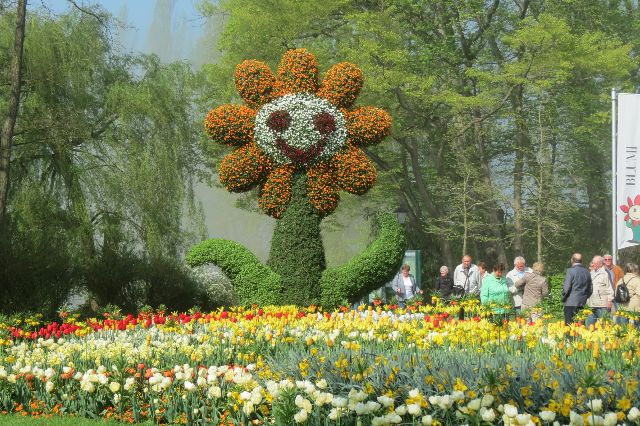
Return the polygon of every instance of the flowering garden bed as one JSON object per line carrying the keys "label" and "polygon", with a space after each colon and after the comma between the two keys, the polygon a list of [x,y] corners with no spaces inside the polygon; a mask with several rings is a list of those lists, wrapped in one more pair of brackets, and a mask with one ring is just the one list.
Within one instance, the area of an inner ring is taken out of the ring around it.
{"label": "flowering garden bed", "polygon": [[257,307],[188,314],[149,313],[83,321],[68,317],[61,323],[42,324],[30,318],[18,324],[1,324],[0,409],[5,413],[23,412],[32,415],[71,415],[136,422],[207,424],[307,424],[311,425],[456,424],[636,424],[640,418],[640,354],[637,329],[606,323],[592,330],[548,320],[528,324],[525,320],[497,321],[472,301],[464,306],[467,318],[458,320],[459,306],[420,306],[405,310],[383,307],[323,312],[315,307]]}

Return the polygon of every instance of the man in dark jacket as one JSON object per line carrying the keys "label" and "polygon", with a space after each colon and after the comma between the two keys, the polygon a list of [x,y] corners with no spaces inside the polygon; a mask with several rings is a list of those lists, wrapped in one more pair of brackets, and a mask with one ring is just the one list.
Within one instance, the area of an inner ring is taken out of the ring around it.
{"label": "man in dark jacket", "polygon": [[590,273],[582,264],[582,255],[579,253],[574,253],[571,259],[572,267],[567,270],[564,282],[563,291],[563,297],[565,324],[568,325],[572,322],[575,315],[584,305],[593,292],[593,287]]}

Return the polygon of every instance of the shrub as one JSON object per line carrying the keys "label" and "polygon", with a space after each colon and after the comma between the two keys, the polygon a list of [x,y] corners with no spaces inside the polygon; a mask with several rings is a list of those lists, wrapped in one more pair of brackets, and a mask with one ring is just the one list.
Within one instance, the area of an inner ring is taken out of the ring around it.
{"label": "shrub", "polygon": [[564,274],[556,274],[548,277],[550,293],[543,301],[544,314],[551,315],[555,318],[563,318],[563,310],[562,293],[564,278]]}
{"label": "shrub", "polygon": [[385,285],[397,272],[402,262],[406,247],[406,240],[403,228],[391,214],[386,213],[378,216],[380,232],[376,240],[363,252],[344,265],[324,271],[320,282],[322,293],[321,304],[326,307],[332,307],[344,304],[349,304],[363,297],[370,292]]}
{"label": "shrub", "polygon": [[205,300],[198,304],[205,310],[211,310],[223,306],[230,306],[237,303],[237,297],[233,288],[233,283],[223,272],[220,268],[214,265],[207,264],[194,267],[189,269],[191,276],[195,282],[199,292]]}
{"label": "shrub", "polygon": [[256,303],[261,304],[281,303],[282,283],[280,276],[261,263],[251,252],[241,245],[232,241],[221,239],[209,239],[193,247],[187,255],[186,260],[187,264],[192,267],[208,264],[217,265],[232,282],[239,303],[244,304]]}
{"label": "shrub", "polygon": [[78,249],[69,238],[73,238],[66,228],[72,219],[67,212],[59,208],[55,199],[38,188],[25,186],[13,198],[11,208],[0,227],[0,306],[0,311],[8,314],[29,311],[40,312],[48,318],[54,316],[57,308],[66,300],[71,290],[81,280],[81,272],[76,259]]}

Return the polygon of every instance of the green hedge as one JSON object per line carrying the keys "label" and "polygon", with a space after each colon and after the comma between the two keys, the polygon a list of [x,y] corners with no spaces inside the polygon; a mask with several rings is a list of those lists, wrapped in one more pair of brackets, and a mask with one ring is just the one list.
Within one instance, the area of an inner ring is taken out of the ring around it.
{"label": "green hedge", "polygon": [[231,280],[240,304],[250,304],[255,303],[263,305],[272,304],[283,304],[282,293],[283,288],[280,276],[261,263],[256,256],[243,246],[235,242],[222,239],[209,239],[191,248],[186,257],[187,264],[192,267],[210,263],[219,267]]}
{"label": "green hedge", "polygon": [[403,228],[393,215],[385,213],[378,216],[380,232],[376,240],[363,252],[344,265],[334,268],[325,270],[320,281],[322,293],[321,304],[325,307],[333,307],[343,304],[350,304],[389,282],[398,271],[403,259],[406,248],[406,240]]}
{"label": "green hedge", "polygon": [[564,274],[556,274],[548,277],[550,293],[543,301],[542,303],[545,314],[551,315],[555,318],[561,319],[564,318],[563,309],[562,294],[564,279]]}

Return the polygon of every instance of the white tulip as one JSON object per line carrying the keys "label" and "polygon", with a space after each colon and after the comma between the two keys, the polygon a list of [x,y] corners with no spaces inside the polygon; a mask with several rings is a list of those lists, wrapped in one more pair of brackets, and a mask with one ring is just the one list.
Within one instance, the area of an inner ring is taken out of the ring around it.
{"label": "white tulip", "polygon": [[401,405],[397,407],[396,406],[395,413],[398,414],[399,416],[403,416],[406,414],[407,410],[406,406],[405,405]]}
{"label": "white tulip", "polygon": [[610,412],[605,415],[604,420],[604,425],[607,426],[616,426],[618,422],[617,415],[617,414],[613,412]]}
{"label": "white tulip", "polygon": [[591,408],[591,409],[594,413],[598,413],[602,412],[603,404],[601,399],[593,399],[595,400],[590,400],[587,404],[587,406]]}
{"label": "white tulip", "polygon": [[489,407],[493,404],[494,400],[494,399],[493,395],[489,394],[485,395],[484,395],[481,400],[481,406],[484,407]]}
{"label": "white tulip", "polygon": [[416,417],[420,415],[421,413],[421,408],[419,404],[413,403],[415,404],[411,404],[407,405],[407,411],[411,416]]}
{"label": "white tulip", "polygon": [[385,395],[380,395],[382,396],[377,397],[377,401],[383,405],[385,407],[389,407],[393,405],[394,403],[394,399]]}
{"label": "white tulip", "polygon": [[531,419],[531,418],[530,414],[519,414],[516,416],[516,420],[519,425],[528,425]]}
{"label": "white tulip", "polygon": [[480,409],[481,405],[481,399],[479,398],[478,398],[471,400],[467,405],[467,406],[470,410],[477,411]]}
{"label": "white tulip", "polygon": [[484,407],[481,407],[484,409],[481,409],[480,413],[483,420],[490,423],[494,421],[496,417],[496,412],[492,409],[488,409]]}
{"label": "white tulip", "polygon": [[539,415],[542,421],[547,422],[551,422],[555,419],[556,415],[556,413],[554,411],[544,410],[540,412]]}
{"label": "white tulip", "polygon": [[221,393],[222,391],[220,387],[216,386],[211,386],[208,391],[207,393],[209,397],[214,398],[219,398],[221,397]]}
{"label": "white tulip", "polygon": [[433,423],[433,419],[431,415],[426,415],[422,417],[421,422],[422,425],[431,426]]}
{"label": "white tulip", "polygon": [[515,418],[518,414],[518,409],[514,406],[509,404],[505,404],[504,407],[504,412],[507,416],[511,418]]}
{"label": "white tulip", "polygon": [[303,409],[304,410],[301,410],[294,415],[294,419],[296,423],[302,423],[306,421],[308,417],[308,415],[307,411]]}

